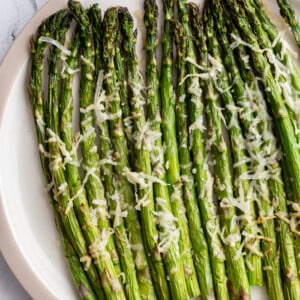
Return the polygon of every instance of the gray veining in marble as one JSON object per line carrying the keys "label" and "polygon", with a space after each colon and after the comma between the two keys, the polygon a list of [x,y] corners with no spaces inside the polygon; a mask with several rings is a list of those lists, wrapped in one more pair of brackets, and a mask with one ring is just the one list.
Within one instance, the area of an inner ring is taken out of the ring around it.
{"label": "gray veining in marble", "polygon": [[[1,0],[0,19],[0,64],[3,59],[7,51],[17,36],[24,26],[41,6],[45,4],[48,0]],[[30,300],[30,297],[18,282],[4,260],[4,259],[0,252],[0,300]]]}
{"label": "gray veining in marble", "polygon": [[38,8],[37,4],[35,0],[30,0],[32,6],[35,12],[36,10],[37,12]]}
{"label": "gray veining in marble", "polygon": [[1,62],[5,54],[18,34],[24,26],[41,6],[46,3],[46,0],[2,0],[1,5],[2,7],[0,11],[0,60]]}

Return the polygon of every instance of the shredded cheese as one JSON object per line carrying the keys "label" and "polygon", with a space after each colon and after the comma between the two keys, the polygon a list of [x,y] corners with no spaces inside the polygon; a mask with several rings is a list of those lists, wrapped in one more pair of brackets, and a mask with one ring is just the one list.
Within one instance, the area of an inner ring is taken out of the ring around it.
{"label": "shredded cheese", "polygon": [[140,188],[143,189],[150,187],[151,187],[152,183],[159,183],[163,185],[167,185],[165,181],[162,180],[155,176],[146,174],[141,172],[138,172],[130,171],[130,169],[126,167],[123,171],[123,176],[125,176],[130,183],[134,185],[139,185]]}
{"label": "shredded cheese", "polygon": [[52,38],[44,36],[42,36],[39,38],[39,42],[45,42],[49,44],[51,44],[56,47],[60,50],[63,51],[61,52],[67,56],[69,56],[71,55],[71,51],[69,50],[63,45],[58,41]]}
{"label": "shredded cheese", "polygon": [[159,234],[160,234],[159,238],[158,251],[161,253],[166,253],[171,245],[175,245],[177,249],[177,253],[179,251],[178,244],[179,239],[180,235],[180,232],[176,225],[178,220],[177,219],[172,213],[173,212],[169,211],[165,199],[159,198],[157,196],[156,201],[157,205],[160,209],[159,210],[154,212],[154,214],[156,218],[156,222],[161,229]]}

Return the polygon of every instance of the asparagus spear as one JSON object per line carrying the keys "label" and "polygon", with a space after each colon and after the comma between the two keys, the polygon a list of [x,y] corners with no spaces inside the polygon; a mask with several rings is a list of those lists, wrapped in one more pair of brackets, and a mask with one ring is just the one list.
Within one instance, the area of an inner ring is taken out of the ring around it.
{"label": "asparagus spear", "polygon": [[[199,198],[203,191],[206,176],[205,163],[205,159],[203,155],[204,146],[203,135],[203,115],[202,92],[198,78],[188,78],[186,82],[186,89],[188,97],[188,109],[190,117],[190,125],[188,129],[190,134],[190,146],[192,150],[193,164],[196,170],[195,176]],[[202,298],[207,298],[213,291],[213,284],[207,244],[205,236],[201,237],[202,245],[196,245],[194,236],[192,232],[197,231],[203,231],[202,226],[202,220],[198,219],[197,230],[191,228],[191,238],[194,249],[199,249],[199,251],[194,251],[195,265],[198,276]],[[178,2],[179,20],[180,18],[186,37],[186,54],[189,59],[196,61],[196,54],[190,26],[186,0],[179,0]],[[196,197],[193,201],[184,201],[192,206],[188,210],[188,214],[189,220],[195,220],[197,215],[193,215],[198,209]],[[188,74],[192,74],[196,73],[196,68],[194,64],[190,62],[186,62],[186,71]],[[186,153],[188,154],[187,148]]]}
{"label": "asparagus spear", "polygon": [[[69,202],[70,196],[66,184],[59,144],[53,138],[52,142],[49,138],[45,141],[48,146],[47,153],[45,147],[40,146],[40,151],[44,154],[49,157],[49,165],[48,165],[51,176],[51,182],[48,184],[52,186],[53,198],[57,201],[60,214],[66,230],[75,249],[79,258],[88,258],[87,246],[78,221],[74,211],[72,208],[67,215],[65,212]],[[53,98],[58,98],[58,60],[60,56],[60,52],[55,47],[50,54],[51,65],[49,62],[49,70],[52,74],[49,78],[49,92],[48,107],[45,107],[45,114],[44,120],[40,120],[40,122],[44,122],[46,138],[52,132],[58,131],[58,109],[57,104],[53,101]],[[58,34],[63,40],[63,35],[69,26],[63,26],[62,20],[64,12],[56,16],[51,25],[51,30],[55,33],[53,36],[55,40],[59,39]],[[88,272],[92,284],[98,297],[103,298],[102,290],[99,285],[99,278],[93,265],[88,268]],[[42,116],[42,106],[39,106],[39,116]],[[40,100],[42,104],[42,97]],[[52,108],[54,113],[52,115]]]}
{"label": "asparagus spear", "polygon": [[284,19],[286,23],[290,26],[297,44],[300,49],[300,26],[296,19],[295,14],[295,12],[291,5],[289,0],[277,0],[277,3],[280,9],[280,13],[281,15]]}
{"label": "asparagus spear", "polygon": [[131,163],[134,159],[134,143],[132,135],[133,131],[132,118],[130,108],[128,101],[128,88],[127,84],[126,75],[127,70],[126,69],[128,60],[123,50],[124,48],[124,44],[129,44],[132,42],[125,39],[120,30],[116,33],[118,34],[117,39],[117,45],[115,49],[115,58],[116,72],[118,80],[117,81],[121,103],[120,104],[122,108],[123,124],[126,136],[128,142],[129,152],[129,159]]}
{"label": "asparagus spear", "polygon": [[[103,108],[101,108],[101,103],[103,94],[103,90],[99,87],[101,83],[97,82],[96,101],[99,101],[99,110],[95,110],[96,119],[96,123],[99,129],[99,134],[101,142],[100,147],[100,161],[101,179],[105,186],[105,193],[109,203],[109,212],[111,216],[114,216],[113,221],[114,236],[120,259],[121,265],[124,275],[123,282],[124,280],[126,296],[130,299],[140,299],[140,294],[137,276],[137,271],[135,268],[135,264],[132,253],[124,222],[120,205],[120,194],[116,186],[116,177],[114,174],[113,166],[115,163],[112,158],[111,140],[109,134],[108,122],[100,117],[105,113]],[[101,79],[101,70],[98,78]]]}
{"label": "asparagus spear", "polygon": [[[280,143],[285,153],[290,177],[293,178],[293,189],[297,203],[299,202],[300,196],[300,184],[299,180],[300,172],[300,163],[299,158],[300,154],[297,148],[297,141],[294,133],[293,126],[281,95],[281,92],[279,87],[271,72],[270,67],[263,54],[257,51],[252,50],[251,53],[252,62],[256,72],[261,78],[265,88],[265,92],[271,108],[277,132],[278,132]],[[256,39],[256,37],[252,32],[248,21],[245,16],[244,12],[239,5],[236,5],[235,1],[227,0],[227,3],[232,7],[234,7],[235,14],[232,15],[237,23],[242,35],[247,42],[252,45],[255,49],[259,49]]]}
{"label": "asparagus spear", "polygon": [[[264,76],[264,80],[263,80],[267,97],[269,99],[275,120],[276,130],[277,131],[283,148],[288,155],[286,157],[288,162],[288,166],[289,172],[293,171],[295,175],[295,169],[297,173],[297,161],[298,160],[294,161],[295,157],[294,154],[295,153],[297,158],[298,151],[294,149],[290,142],[296,143],[294,134],[290,119],[284,106],[277,83],[272,76],[269,65],[261,54],[259,55],[253,53],[252,58],[254,66],[256,71],[259,70],[259,75]],[[250,30],[248,22],[244,22],[244,15],[241,16],[242,20],[237,19],[241,26],[243,34],[244,35],[247,29],[247,37],[249,37],[248,41],[256,48],[258,47],[257,43],[253,35]],[[294,184],[293,188],[296,193],[297,191],[297,184]],[[288,135],[288,139],[284,138]],[[294,152],[292,154],[289,150]],[[278,295],[273,297],[279,297]],[[264,71],[261,69],[264,68]],[[296,197],[298,198],[295,192]],[[293,165],[289,165],[293,163]]]}
{"label": "asparagus spear", "polygon": [[64,228],[61,218],[59,214],[59,207],[54,207],[57,205],[52,198],[53,209],[55,220],[56,225],[62,244],[64,251],[65,256],[67,260],[68,266],[72,276],[73,281],[78,291],[78,294],[81,300],[89,300],[104,299],[104,295],[102,294],[96,297],[94,293],[87,277],[86,276],[86,272],[81,265],[77,255],[76,256],[75,250],[70,242],[67,238],[67,234]]}
{"label": "asparagus spear", "polygon": [[[87,13],[89,18],[89,22],[91,25],[93,35],[94,53],[95,51],[94,58],[94,63],[96,75],[99,75],[96,73],[100,70],[101,64],[101,53],[103,50],[101,47],[101,32],[102,24],[101,15],[101,11],[98,4],[94,3],[87,11]],[[97,82],[97,76],[95,76],[95,82]]]}
{"label": "asparagus spear", "polygon": [[[82,185],[78,168],[75,166],[78,162],[75,152],[72,156],[73,161],[67,165],[67,170],[68,178],[74,181],[69,183],[72,196],[82,198],[79,201],[83,203],[87,195],[92,213],[95,215],[97,224],[103,235],[107,235],[107,243],[105,247],[109,253],[114,264],[117,275],[121,273],[120,264],[113,237],[113,232],[108,219],[108,215],[107,202],[105,198],[103,185],[100,179],[100,171],[98,163],[99,160],[98,149],[96,141],[96,136],[93,119],[94,112],[90,109],[94,101],[94,84],[93,75],[95,68],[94,63],[94,54],[93,37],[91,28],[87,13],[82,7],[79,2],[69,1],[69,7],[74,17],[79,24],[80,32],[79,30],[81,45],[81,56],[82,64],[81,69],[80,92],[80,128],[82,137],[81,142],[81,147],[83,159],[83,167],[85,172],[85,176],[84,180],[85,186]],[[70,105],[66,107],[68,115],[63,118],[62,123],[66,127],[62,127],[63,138],[68,152],[72,151],[72,145],[70,142],[72,139],[72,129],[69,125],[72,117],[72,108]],[[62,89],[62,93],[67,89]],[[61,111],[66,111],[63,107]],[[88,209],[88,204],[86,201],[86,206]]]}
{"label": "asparagus spear", "polygon": [[[294,249],[292,236],[288,226],[283,218],[287,213],[287,203],[280,173],[281,171],[278,163],[278,159],[269,159],[268,162],[271,174],[279,174],[278,180],[271,178],[269,180],[269,187],[275,208],[275,212],[278,216],[277,222],[277,234],[281,255],[281,272],[283,276],[285,297],[288,299],[295,299],[299,298],[299,284],[294,274],[297,273],[297,267],[295,261]],[[269,122],[268,121],[270,118],[266,109],[262,95],[259,96],[258,88],[259,84],[253,73],[248,71],[251,70],[251,66],[248,61],[244,59],[246,52],[243,47],[239,47],[237,54],[239,61],[240,73],[244,81],[253,93],[256,95],[254,99],[254,115],[248,114],[250,120],[242,119],[242,120],[249,129],[249,135],[251,132],[252,136],[253,144],[256,145],[257,136],[261,135],[265,139],[260,143],[265,154],[271,158],[276,152],[276,141]],[[256,122],[257,118],[259,118],[259,124],[255,126]]]}
{"label": "asparagus spear", "polygon": [[[116,177],[114,174],[113,166],[115,163],[112,159],[111,140],[110,142],[109,130],[107,122],[96,116],[106,114],[101,108],[97,111],[95,111],[96,119],[96,123],[99,129],[99,134],[101,142],[100,147],[100,161],[101,179],[105,186],[105,193],[109,203],[109,212],[111,216],[114,216],[113,221],[114,236],[121,263],[122,270],[124,275],[123,279],[126,294],[129,299],[140,299],[140,294],[137,276],[137,271],[135,268],[135,264],[132,253],[124,222],[120,205],[120,194],[116,186]],[[101,100],[103,91],[100,89],[96,93],[96,101]]]}
{"label": "asparagus spear", "polygon": [[[217,220],[216,208],[213,200],[211,196],[212,192],[211,180],[210,179],[211,175],[207,163],[207,156],[204,165],[204,170],[202,179],[205,183],[199,196],[199,203],[201,215],[205,226],[204,226],[209,247],[212,271],[213,272],[214,288],[218,299],[229,299],[229,296],[227,288],[227,281],[225,269],[223,248],[219,236],[214,233],[220,230]],[[202,50],[204,41],[203,30],[203,26],[201,22],[201,13],[199,7],[193,3],[189,3],[188,6],[190,25],[192,29],[197,49]],[[205,157],[205,149],[202,149],[202,156]]]}
{"label": "asparagus spear", "polygon": [[[226,36],[226,28],[219,40],[222,41],[224,56],[228,58],[232,56],[231,63],[227,65],[234,76],[236,90],[238,94],[236,98],[241,111],[240,119],[243,125],[244,131],[249,140],[248,148],[253,155],[252,161],[258,160],[258,156],[266,159],[261,159],[254,166],[254,174],[262,173],[262,171],[267,169],[267,178],[269,186],[270,194],[269,200],[275,209],[275,213],[279,216],[284,217],[287,213],[287,208],[284,187],[282,184],[281,171],[276,154],[276,142],[270,125],[266,118],[270,119],[267,112],[262,96],[258,96],[258,83],[253,75],[249,62],[242,57],[245,57],[245,49],[239,47],[238,51],[239,63],[235,62],[233,50],[230,47],[228,39]],[[292,236],[288,226],[283,219],[278,218],[276,222],[277,226],[277,234],[281,257],[280,256],[283,278],[285,283],[284,288],[285,294],[287,299],[297,299],[299,292],[298,283],[295,276],[297,269],[295,261]],[[266,191],[266,186],[262,179],[256,179],[258,186],[257,191]],[[249,103],[249,99],[242,96],[247,94],[246,88],[250,89],[249,94],[254,93],[255,99],[250,99],[253,103]],[[279,259],[275,250],[270,259],[271,263]],[[271,178],[278,173],[278,180]],[[238,64],[240,67],[240,74],[236,71]],[[267,166],[259,165],[266,160]],[[273,293],[273,287],[269,287],[269,292]],[[265,211],[270,215],[270,208]],[[270,243],[267,243],[267,247],[270,248]],[[241,76],[238,81],[237,76]],[[217,11],[221,14],[221,10]],[[246,87],[242,84],[246,83]],[[275,248],[277,246],[271,245]]]}
{"label": "asparagus spear", "polygon": [[[248,274],[249,285],[263,285],[262,265],[260,249],[260,243],[257,237],[256,215],[255,211],[254,202],[256,196],[251,183],[248,179],[240,179],[251,171],[247,165],[248,158],[245,154],[244,140],[242,130],[239,124],[238,115],[239,110],[238,106],[244,103],[240,109],[241,115],[246,116],[251,115],[251,111],[245,103],[247,103],[246,94],[243,83],[236,65],[235,64],[235,59],[228,43],[226,32],[226,28],[220,11],[214,11],[215,23],[217,28],[220,45],[222,43],[223,62],[230,76],[223,72],[223,74],[219,73],[219,78],[223,78],[217,86],[226,91],[221,94],[224,100],[225,112],[225,118],[230,127],[229,131],[230,135],[233,157],[235,180],[236,195],[240,201],[239,205],[242,215],[242,235],[245,235],[243,243],[247,252],[245,260]],[[221,52],[218,48],[217,40],[215,38],[215,42],[212,48],[220,63]],[[268,195],[266,193],[266,199],[261,198],[262,201],[267,201],[264,206],[267,213],[270,207]],[[233,94],[231,94],[228,87],[232,86]],[[251,124],[247,122],[246,126],[248,131]],[[266,186],[266,182],[260,186]],[[242,122],[247,120],[241,118]]]}
{"label": "asparagus spear", "polygon": [[[60,150],[65,157],[65,146],[59,138],[59,124],[58,111],[59,105],[58,82],[59,60],[60,51],[54,49],[49,61],[49,81],[48,104],[48,134],[49,150],[51,158],[50,165],[50,169],[52,173],[55,189],[55,196],[62,205],[63,214],[68,215],[73,204],[76,211],[76,214],[89,248],[89,257],[80,258],[85,259],[93,260],[102,280],[103,289],[108,299],[124,299],[122,288],[117,279],[117,275],[109,253],[105,249],[108,235],[105,231],[99,232],[97,227],[93,224],[88,205],[81,196],[81,193],[71,198],[70,192],[72,185],[77,180],[76,176],[67,172],[67,177],[63,171],[65,164],[59,152]],[[58,30],[57,41],[61,40],[60,35],[63,30]]]}
{"label": "asparagus spear", "polygon": [[[191,240],[194,252],[193,254],[195,266],[201,291],[201,297],[204,299],[214,296],[213,283],[211,275],[210,265],[207,242],[202,226],[196,195],[195,184],[192,169],[192,161],[188,146],[189,142],[189,133],[187,107],[187,102],[193,103],[192,112],[196,110],[201,102],[201,95],[196,95],[196,92],[202,92],[199,86],[198,78],[190,82],[183,82],[186,74],[186,70],[190,69],[189,74],[192,68],[187,68],[185,60],[188,51],[189,47],[193,47],[185,36],[185,31],[182,25],[178,21],[174,24],[177,61],[177,85],[176,106],[175,104],[176,114],[177,140],[179,148],[178,150],[183,191],[184,202],[186,203],[187,215],[189,225]],[[194,87],[193,93],[189,100],[186,91],[189,91]],[[202,128],[198,128],[199,132],[202,136]],[[195,143],[194,136],[193,134],[191,142]],[[202,121],[202,114],[199,119]],[[203,145],[201,140],[201,147]]]}
{"label": "asparagus spear", "polygon": [[[47,152],[45,117],[44,110],[43,87],[43,82],[42,75],[44,66],[43,61],[44,57],[44,53],[48,45],[39,41],[40,36],[51,36],[52,33],[50,25],[55,17],[51,16],[45,20],[39,28],[37,35],[31,42],[31,60],[31,74],[29,86],[29,93],[33,112],[35,117],[37,138],[39,145]],[[87,300],[97,299],[87,276],[91,279],[95,279],[98,276],[95,271],[91,267],[89,272],[86,274],[81,265],[78,258],[65,230],[58,208],[53,198],[53,195],[50,190],[49,194],[53,208],[54,215],[57,228],[60,234],[60,238],[63,244],[65,256],[74,282],[79,292],[80,299]],[[45,179],[47,183],[51,183],[51,175],[48,167],[49,163],[47,155],[41,151],[40,154],[40,159]],[[97,288],[99,290],[98,297],[104,299],[101,289]],[[95,286],[95,282],[92,281],[92,286]]]}
{"label": "asparagus spear", "polygon": [[[221,233],[223,239],[225,250],[227,269],[229,281],[229,290],[232,299],[248,299],[250,295],[250,289],[243,258],[239,253],[241,245],[240,244],[241,237],[236,219],[236,212],[233,200],[233,193],[232,180],[228,158],[228,150],[222,132],[222,119],[218,102],[219,97],[213,86],[214,76],[209,73],[210,77],[207,83],[205,95],[206,107],[206,114],[208,125],[208,143],[211,148],[211,154],[214,161],[215,183],[215,191],[219,202],[219,206],[221,210],[220,215],[222,229]],[[207,37],[207,47],[212,48],[212,31],[209,12],[207,6],[204,14],[205,30]],[[207,51],[204,46],[202,50],[206,62],[208,57]],[[207,62],[205,66],[207,70],[209,66]]]}
{"label": "asparagus spear", "polygon": [[[243,243],[246,249],[250,247],[253,252],[248,251],[248,256],[246,260],[249,267],[247,271],[250,285],[263,285],[262,263],[260,256],[260,245],[258,240],[254,238],[249,239],[250,236],[257,236],[257,228],[255,225],[256,215],[254,203],[255,197],[248,178],[242,177],[249,172],[247,164],[248,159],[245,150],[245,142],[238,118],[238,112],[235,108],[234,98],[230,90],[230,85],[232,85],[237,99],[243,98],[245,94],[242,90],[243,84],[236,67],[234,69],[234,60],[232,56],[223,54],[223,62],[228,68],[229,76],[223,64],[216,34],[213,30],[213,20],[210,25],[209,28],[211,32],[210,44],[209,47],[215,61],[219,63],[220,68],[217,76],[216,83],[221,92],[221,97],[224,109],[225,118],[230,137],[234,168],[234,180],[235,194],[238,202],[237,206],[239,209],[238,213],[241,214],[242,235],[246,235],[248,238],[244,238]],[[227,38],[222,31],[225,28],[221,18],[219,12],[215,12],[215,25],[219,33],[221,40]],[[267,198],[264,208],[267,212],[270,206]],[[233,82],[228,82],[230,77]]]}
{"label": "asparagus spear", "polygon": [[[71,197],[66,182],[60,149],[60,145],[56,139],[51,140],[50,132],[57,135],[58,129],[58,107],[57,103],[58,95],[58,87],[59,59],[61,52],[54,48],[50,54],[49,64],[48,103],[48,107],[45,108],[45,114],[46,132],[48,139],[45,141],[49,144],[48,149],[50,159],[49,160],[49,167],[52,179],[51,183],[53,186],[53,197],[58,203],[60,213],[66,229],[81,261],[85,260],[85,258],[90,259],[87,249],[87,244],[81,231],[80,224],[73,209],[71,209],[66,213]],[[55,40],[60,40],[59,34],[62,40],[67,27],[67,26],[64,27],[61,20],[62,19],[62,15],[53,20],[53,30],[56,34],[54,36]],[[92,268],[91,275],[91,279],[93,286],[98,285],[99,281],[96,271]],[[102,291],[99,286],[95,291],[102,299]],[[90,269],[87,265],[84,267]]]}
{"label": "asparagus spear", "polygon": [[[131,113],[133,117],[133,124],[135,143],[134,151],[135,155],[134,166],[135,171],[143,175],[152,176],[150,156],[150,152],[147,146],[149,142],[149,138],[144,136],[147,124],[145,119],[144,108],[144,98],[142,94],[144,83],[139,70],[137,57],[135,52],[136,42],[136,33],[133,28],[133,19],[126,8],[119,8],[119,17],[121,30],[124,39],[131,42],[124,45],[124,57],[126,57],[127,62],[129,97],[128,101],[131,108]],[[170,297],[163,264],[158,244],[158,235],[155,218],[153,212],[155,208],[153,193],[153,189],[152,180],[146,183],[136,184],[136,186],[140,203],[137,204],[141,212],[141,223],[144,236],[144,244],[149,256],[149,263],[153,281],[158,295],[165,299]]]}
{"label": "asparagus spear", "polygon": [[105,195],[109,205],[109,212],[110,216],[115,216],[113,221],[114,237],[123,273],[122,277],[124,284],[126,296],[130,299],[140,299],[139,288],[135,266],[130,247],[123,219],[115,215],[119,209],[119,203],[117,198],[118,192],[115,187],[112,163],[113,165],[114,163],[111,158],[111,145],[109,133],[108,124],[106,120],[102,118],[105,113],[102,103],[103,97],[102,82],[103,73],[100,69],[102,66],[102,60],[101,55],[102,51],[101,28],[99,21],[101,17],[100,11],[98,5],[93,5],[89,10],[91,22],[93,25],[95,52],[95,74],[98,74],[96,83],[95,102],[96,105],[94,115],[95,123],[99,130],[100,144],[100,161],[101,179],[105,187]]}
{"label": "asparagus spear", "polygon": [[[300,112],[299,111],[300,80],[298,71],[292,61],[280,39],[278,39],[279,34],[276,27],[272,23],[261,5],[256,1],[241,2],[241,3],[252,21],[253,26],[261,32],[260,45],[264,48],[269,48],[271,52],[273,50],[278,60],[286,67],[280,75],[280,83],[285,102],[294,127],[294,129],[298,144],[300,140],[299,121]],[[299,254],[300,244],[300,236],[295,232],[295,253],[298,270],[300,267],[300,258]],[[282,164],[283,169],[288,167],[286,163]],[[294,95],[292,95],[291,87],[294,87]],[[295,200],[292,196],[293,200],[297,202],[297,197]],[[262,27],[265,32],[262,31],[261,27]],[[288,174],[288,172],[284,172],[284,174]],[[286,181],[291,180],[286,178]],[[292,206],[290,210],[293,210]]]}
{"label": "asparagus spear", "polygon": [[[95,118],[95,122],[99,130],[100,141],[100,162],[101,179],[105,187],[105,194],[109,207],[109,215],[114,216],[119,209],[119,204],[118,199],[114,196],[119,195],[115,188],[112,164],[111,157],[111,145],[107,121],[102,119],[101,117],[105,112],[101,106],[102,96],[102,81],[103,71],[99,70],[102,64],[102,59],[101,54],[102,50],[101,29],[101,13],[98,5],[94,3],[88,11],[93,31],[95,50],[95,74],[98,74],[96,82],[95,103],[99,103],[99,107],[95,108],[94,116]],[[123,281],[127,298],[132,299],[140,299],[140,294],[135,266],[127,235],[123,219],[117,216],[116,216],[113,222],[114,237],[123,273],[120,273]]]}
{"label": "asparagus spear", "polygon": [[163,139],[165,143],[165,161],[168,167],[166,172],[167,174],[167,182],[169,185],[169,190],[171,201],[172,210],[174,215],[178,220],[178,227],[180,230],[179,246],[184,266],[187,287],[190,298],[200,295],[200,291],[191,251],[191,243],[188,226],[185,214],[185,207],[183,201],[178,154],[178,150],[176,137],[175,116],[175,102],[172,83],[173,82],[172,77],[172,33],[171,35],[174,4],[173,0],[164,1],[164,11],[165,15],[164,20],[164,24],[162,40],[162,62],[160,91],[161,95],[162,117],[162,127]]}
{"label": "asparagus spear", "polygon": [[[241,2],[245,10],[253,27],[257,33],[259,38],[258,41],[261,48],[263,48],[271,65],[274,78],[278,80],[282,92],[282,96],[286,104],[291,120],[292,120],[297,140],[300,141],[300,133],[299,128],[300,118],[299,107],[300,79],[299,74],[292,62],[291,59],[285,50],[277,32],[274,39],[269,37],[258,17],[256,11],[261,11],[257,13],[265,19],[269,19],[265,16],[262,8],[255,9],[255,4],[249,1]],[[266,26],[268,31],[278,31],[272,28],[270,20]],[[293,91],[292,86],[295,90]]]}
{"label": "asparagus spear", "polygon": [[158,29],[157,19],[158,15],[158,9],[155,0],[146,0],[144,3],[144,19],[146,30],[146,36],[147,36],[145,48],[146,54],[146,69],[147,103],[148,120],[150,129],[155,137],[151,147],[151,157],[152,174],[158,178],[161,182],[154,183],[154,192],[156,203],[157,218],[163,220],[158,222],[160,231],[159,236],[160,248],[164,255],[164,263],[169,281],[170,291],[173,299],[188,299],[188,294],[185,279],[182,261],[180,255],[178,246],[179,232],[176,228],[175,219],[171,207],[168,189],[167,185],[160,183],[166,181],[166,176],[165,163],[163,153],[161,126],[160,102],[159,93],[159,82],[156,56],[156,52],[158,41],[157,33]]}
{"label": "asparagus spear", "polygon": [[287,53],[284,45],[280,39],[278,39],[279,33],[275,25],[271,21],[261,4],[257,0],[244,2],[244,9],[249,12],[252,17],[257,17],[258,21],[261,25],[263,29],[267,34],[272,43],[273,49],[279,60],[281,60],[288,69],[289,67],[290,71],[291,80],[293,87],[298,91],[300,91],[300,83],[299,72],[295,66],[292,62],[290,57]]}
{"label": "asparagus spear", "polygon": [[[128,99],[129,99],[128,90],[128,84],[126,78],[128,71],[126,67],[132,63],[127,56],[124,48],[129,47],[125,45],[131,44],[131,41],[126,39],[122,33],[120,29],[117,34],[118,34],[117,41],[117,45],[115,49],[115,60],[117,79],[118,77],[117,83],[119,91],[120,101],[121,109],[122,107],[123,124],[129,150],[129,161],[133,166],[135,158],[134,156],[135,148],[134,142],[135,143],[133,135],[133,118],[131,112],[130,105]],[[122,24],[119,25],[122,26]]]}
{"label": "asparagus spear", "polygon": [[[78,66],[77,60],[78,56],[79,42],[78,34],[75,33],[71,45],[71,54],[66,61],[66,66],[67,66],[61,74],[62,81],[61,86],[61,93],[59,97],[59,104],[60,116],[61,131],[62,141],[65,147],[65,150],[71,153],[75,145],[73,144],[72,127],[73,126],[69,127],[70,132],[68,132],[68,124],[72,123],[72,93],[73,73]],[[66,172],[71,171],[69,175],[73,176],[72,172],[69,168],[69,163],[73,162],[77,162],[77,158],[72,155],[69,160],[66,167]],[[67,243],[63,243],[64,249],[72,249],[72,245]],[[70,193],[71,193],[74,185],[70,185]],[[80,188],[81,184],[80,179],[78,182],[79,187],[74,188]],[[60,229],[60,234],[64,234],[64,230]],[[67,179],[68,184],[72,183],[71,182],[68,177]],[[58,228],[60,220],[56,220]],[[75,264],[71,267],[75,268]],[[75,177],[76,175],[76,169],[75,171]],[[73,192],[76,193],[75,189]],[[74,167],[77,168],[77,166]],[[74,260],[75,263],[75,257]]]}
{"label": "asparagus spear", "polygon": [[[279,33],[276,27],[270,20],[268,16],[261,5],[256,1],[247,1],[245,7],[246,11],[254,9],[255,14],[259,20],[263,28],[267,33],[272,43],[274,51],[277,56],[285,65],[290,71],[291,83],[295,90],[299,93],[300,91],[300,79],[298,70],[292,62],[290,56],[286,53],[285,48],[282,42],[278,37]],[[296,98],[299,99],[299,96]]]}
{"label": "asparagus spear", "polygon": [[110,133],[114,158],[116,163],[114,167],[116,174],[116,187],[119,192],[121,200],[121,210],[128,212],[125,221],[133,255],[135,262],[138,276],[140,292],[141,297],[152,299],[156,298],[149,269],[148,263],[143,244],[142,233],[137,213],[135,209],[134,198],[135,200],[133,187],[129,181],[132,174],[129,169],[128,153],[121,114],[120,99],[118,91],[116,90],[117,82],[114,59],[116,43],[118,19],[118,8],[110,8],[105,14],[103,24],[104,31],[103,42],[103,46],[106,50],[103,54],[105,75],[104,78],[104,85],[106,96],[109,101],[106,101],[108,115],[112,116],[109,121]]}

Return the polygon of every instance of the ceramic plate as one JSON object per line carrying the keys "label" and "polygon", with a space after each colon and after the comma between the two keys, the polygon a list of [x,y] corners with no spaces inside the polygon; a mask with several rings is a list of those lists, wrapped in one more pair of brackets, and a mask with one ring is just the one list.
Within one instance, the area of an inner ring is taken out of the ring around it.
{"label": "ceramic plate", "polygon": [[[29,39],[43,19],[52,13],[66,6],[66,0],[51,0],[40,10],[28,24],[19,36],[8,53],[0,68],[0,191],[1,195],[0,206],[0,248],[9,265],[20,282],[34,299],[52,300],[57,299],[63,300],[76,299],[76,294],[71,281],[57,236],[51,208],[44,189],[43,176],[41,171],[37,147],[34,124],[27,94],[28,68],[30,50],[29,45]],[[108,1],[99,1],[103,10],[114,5],[123,5],[128,6],[131,12],[135,16],[137,28],[141,29],[143,1],[110,0]],[[283,30],[285,26],[280,21],[276,7],[269,4],[269,11],[273,19]],[[264,289],[254,289],[252,298],[258,300],[266,299]],[[300,13],[300,2],[294,0],[293,4]],[[87,7],[93,1],[81,1]]]}

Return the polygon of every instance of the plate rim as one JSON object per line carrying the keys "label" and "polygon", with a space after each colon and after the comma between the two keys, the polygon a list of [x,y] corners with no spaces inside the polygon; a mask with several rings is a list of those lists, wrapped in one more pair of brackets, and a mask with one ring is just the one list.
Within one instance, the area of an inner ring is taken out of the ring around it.
{"label": "plate rim", "polygon": [[[7,264],[17,279],[29,295],[34,299],[53,300],[57,298],[33,269],[31,268],[30,263],[25,257],[14,233],[4,203],[2,185],[0,185],[0,250]],[[9,49],[0,65],[0,78],[3,78],[0,82],[0,132],[2,128],[3,119],[8,98],[16,78],[20,69],[28,57],[29,51],[29,40],[31,35],[35,33],[37,28],[44,19],[51,14],[60,9],[65,8],[67,4],[67,0],[48,0],[27,23],[21,31],[16,39]]]}

